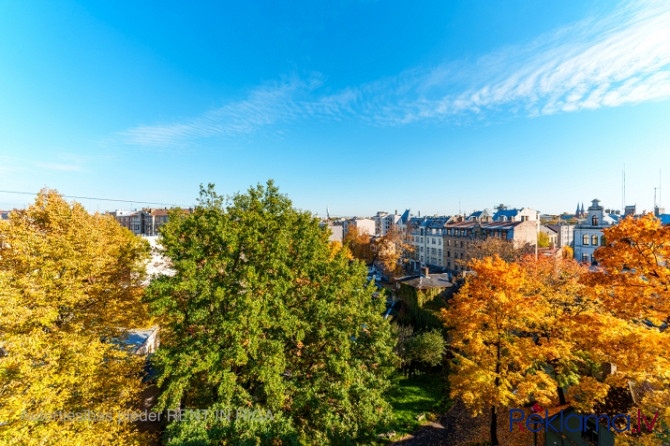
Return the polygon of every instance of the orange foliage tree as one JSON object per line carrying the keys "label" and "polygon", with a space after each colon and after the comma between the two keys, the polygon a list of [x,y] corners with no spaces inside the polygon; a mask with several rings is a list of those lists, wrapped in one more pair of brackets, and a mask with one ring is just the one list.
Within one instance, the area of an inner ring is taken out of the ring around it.
{"label": "orange foliage tree", "polygon": [[[666,427],[670,424],[670,344],[670,333],[667,329],[670,318],[670,270],[668,263],[670,256],[670,226],[664,226],[652,213],[638,218],[630,217],[603,231],[607,244],[593,253],[601,270],[588,275],[586,282],[594,299],[598,300],[611,315],[616,316],[616,324],[609,329],[608,355],[617,366],[616,379],[612,378],[612,385],[624,386],[631,382],[636,383],[637,389],[644,390],[637,406],[647,413],[658,413]],[[634,439],[637,444],[663,442],[657,435]]]}
{"label": "orange foliage tree", "polygon": [[529,334],[536,324],[533,299],[527,298],[526,289],[529,277],[518,263],[508,263],[496,256],[470,262],[470,269],[474,272],[454,297],[448,310],[441,310],[445,324],[451,331],[451,346],[454,357],[452,373],[450,377],[451,397],[460,399],[475,415],[490,409],[491,417],[490,433],[492,445],[497,445],[497,411],[499,407],[519,407],[533,398],[542,404],[550,404],[556,388],[555,380],[541,367],[546,361],[546,349],[540,347]]}

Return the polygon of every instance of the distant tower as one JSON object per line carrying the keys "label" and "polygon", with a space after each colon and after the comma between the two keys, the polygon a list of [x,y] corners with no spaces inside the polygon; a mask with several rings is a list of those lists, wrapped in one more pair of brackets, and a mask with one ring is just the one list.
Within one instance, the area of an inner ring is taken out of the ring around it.
{"label": "distant tower", "polygon": [[580,206],[578,201],[575,213],[575,217],[577,217],[577,219],[580,215]]}
{"label": "distant tower", "polygon": [[585,217],[586,213],[585,213],[583,201],[581,205],[580,217]]}

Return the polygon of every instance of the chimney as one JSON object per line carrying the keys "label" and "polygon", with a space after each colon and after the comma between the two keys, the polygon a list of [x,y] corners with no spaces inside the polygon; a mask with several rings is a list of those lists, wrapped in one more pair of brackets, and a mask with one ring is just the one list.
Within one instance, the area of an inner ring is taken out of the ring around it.
{"label": "chimney", "polygon": [[601,367],[603,374],[603,378],[607,376],[612,375],[616,373],[617,369],[616,365],[613,363],[602,363]]}
{"label": "chimney", "polygon": [[427,267],[423,267],[422,270],[422,272],[425,277],[429,277],[429,268]]}

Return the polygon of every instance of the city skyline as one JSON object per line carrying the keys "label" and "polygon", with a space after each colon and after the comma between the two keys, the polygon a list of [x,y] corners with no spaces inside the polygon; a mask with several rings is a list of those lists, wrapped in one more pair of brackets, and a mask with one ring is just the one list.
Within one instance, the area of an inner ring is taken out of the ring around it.
{"label": "city skyline", "polygon": [[[231,194],[272,177],[298,208],[331,215],[366,215],[409,208],[424,215],[466,213],[499,203],[551,213],[572,212],[576,204],[598,198],[606,208],[621,209],[622,171],[626,168],[626,203],[651,212],[656,186],[670,184],[670,172],[658,170],[670,164],[670,100],[670,7],[664,2],[620,2],[611,5],[577,1],[552,4],[457,2],[414,5],[375,2],[305,3],[291,6],[268,3],[203,6],[160,3],[97,5],[73,2],[35,6],[11,2],[0,5],[0,56],[5,63],[0,75],[0,190],[36,192],[44,186],[72,195],[193,205],[200,184],[214,182],[221,194]],[[25,205],[33,198],[0,193],[0,210]],[[92,211],[129,206],[83,202]]]}

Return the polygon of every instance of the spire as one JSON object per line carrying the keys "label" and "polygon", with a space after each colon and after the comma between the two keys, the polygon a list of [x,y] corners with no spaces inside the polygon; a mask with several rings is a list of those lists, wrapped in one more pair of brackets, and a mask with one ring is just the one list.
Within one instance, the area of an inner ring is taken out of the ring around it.
{"label": "spire", "polygon": [[580,206],[578,201],[576,209],[575,216],[578,217],[580,216]]}
{"label": "spire", "polygon": [[582,201],[581,207],[581,211],[580,213],[582,217],[586,215],[585,214],[584,205]]}

